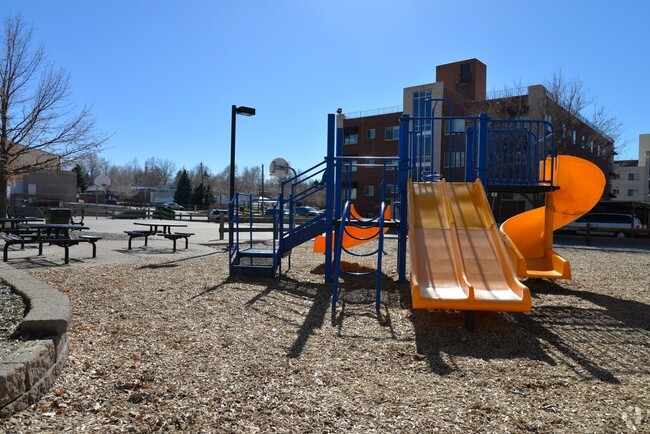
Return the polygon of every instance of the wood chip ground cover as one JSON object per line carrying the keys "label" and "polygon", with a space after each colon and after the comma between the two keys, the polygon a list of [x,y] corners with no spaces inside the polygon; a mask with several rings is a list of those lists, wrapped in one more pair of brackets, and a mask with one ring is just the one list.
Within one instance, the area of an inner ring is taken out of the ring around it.
{"label": "wood chip ground cover", "polygon": [[[558,251],[572,262],[574,280],[557,282],[528,280],[534,299],[531,314],[478,313],[474,332],[466,331],[462,312],[411,311],[408,285],[397,284],[394,241],[387,241],[380,316],[374,310],[374,279],[346,277],[342,284],[341,303],[333,314],[330,307],[331,285],[323,283],[322,255],[311,253],[307,246],[294,249],[290,270],[280,279],[228,278],[227,255],[219,248],[213,255],[166,263],[154,257],[127,266],[65,267],[29,270],[30,274],[69,294],[75,314],[69,333],[70,360],[53,388],[39,403],[0,422],[5,432],[442,432],[650,432],[650,276],[649,254],[563,248]],[[365,268],[373,263],[348,260]]]}

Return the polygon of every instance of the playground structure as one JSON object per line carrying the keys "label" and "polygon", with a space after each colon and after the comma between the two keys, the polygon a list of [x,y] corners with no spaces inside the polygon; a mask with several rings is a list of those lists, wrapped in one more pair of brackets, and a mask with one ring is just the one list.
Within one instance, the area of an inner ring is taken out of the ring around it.
{"label": "playground structure", "polygon": [[[536,120],[494,120],[483,114],[479,116],[401,117],[397,157],[343,156],[343,128],[336,128],[334,115],[328,115],[327,155],[324,161],[302,173],[284,180],[276,206],[279,210],[274,221],[275,238],[271,248],[260,249],[253,246],[252,231],[246,240],[240,240],[240,225],[245,224],[238,212],[230,217],[230,228],[237,234],[230,251],[231,274],[273,277],[282,272],[282,260],[286,257],[291,267],[291,249],[315,238],[314,250],[325,254],[325,280],[333,284],[332,307],[336,307],[340,273],[349,273],[340,266],[342,252],[355,256],[376,256],[376,269],[370,272],[349,274],[376,274],[376,310],[380,307],[381,270],[384,232],[390,228],[397,229],[398,282],[406,283],[407,243],[409,248],[413,308],[465,310],[527,311],[531,310],[530,290],[518,279],[529,277],[565,279],[571,277],[570,264],[553,251],[553,231],[573,221],[590,210],[602,195],[605,179],[599,168],[583,159],[555,154],[553,124]],[[363,167],[371,167],[381,171],[380,213],[374,218],[364,219],[354,210],[350,173]],[[485,191],[545,195],[545,205],[510,218],[498,229]],[[294,207],[312,195],[325,190],[326,212],[299,225],[294,222]],[[444,155],[431,139],[434,128],[445,128],[445,179],[433,171],[436,155]],[[355,245],[377,239],[378,247],[369,253],[359,254],[350,249]],[[233,199],[235,211],[245,202],[252,202],[250,196],[237,194]]]}

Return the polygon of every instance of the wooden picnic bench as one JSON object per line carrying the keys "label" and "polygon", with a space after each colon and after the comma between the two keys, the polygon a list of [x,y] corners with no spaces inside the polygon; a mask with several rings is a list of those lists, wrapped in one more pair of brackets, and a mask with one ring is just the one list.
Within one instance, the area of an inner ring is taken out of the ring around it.
{"label": "wooden picnic bench", "polygon": [[178,232],[174,233],[159,233],[158,235],[171,240],[173,241],[173,252],[177,251],[176,250],[176,241],[179,239],[185,239],[185,249],[188,249],[188,240],[190,236],[194,235],[194,233],[187,233]]}

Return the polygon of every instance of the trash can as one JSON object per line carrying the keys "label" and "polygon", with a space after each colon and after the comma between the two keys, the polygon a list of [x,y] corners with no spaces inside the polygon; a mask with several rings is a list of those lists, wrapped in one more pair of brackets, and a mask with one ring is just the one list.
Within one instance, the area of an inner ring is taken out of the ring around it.
{"label": "trash can", "polygon": [[46,214],[46,222],[53,224],[70,224],[72,215],[72,210],[68,208],[49,208]]}

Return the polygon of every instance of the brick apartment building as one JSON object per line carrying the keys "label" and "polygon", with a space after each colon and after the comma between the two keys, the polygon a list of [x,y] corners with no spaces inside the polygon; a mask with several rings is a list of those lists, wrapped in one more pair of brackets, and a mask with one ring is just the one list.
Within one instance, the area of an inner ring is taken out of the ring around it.
{"label": "brick apartment building", "polygon": [[[487,94],[487,66],[475,58],[437,66],[435,82],[408,87],[403,89],[403,106],[366,112],[339,114],[336,125],[343,128],[344,139],[343,152],[345,156],[397,157],[398,149],[399,121],[402,114],[407,114],[411,117],[476,116],[484,112],[494,119],[519,119],[546,120],[554,124],[556,149],[558,153],[575,155],[591,161],[598,165],[608,177],[612,175],[612,165],[614,152],[613,140],[602,134],[585,119],[570,114],[561,101],[555,101],[543,86],[539,85]],[[442,120],[423,120],[414,122],[412,128],[423,149],[428,149],[433,157],[429,169],[449,179],[454,172],[464,168],[465,153],[449,145],[453,135],[449,132],[464,131],[466,123],[464,119],[453,119],[442,124]],[[368,216],[377,214],[382,200],[380,182],[383,169],[379,161],[364,160],[364,165],[351,163],[348,173],[344,174],[344,186],[347,179],[352,188],[352,199],[361,214]],[[514,192],[501,192],[490,195],[495,216],[500,221],[530,208],[529,199]],[[609,196],[609,183],[604,196]],[[389,173],[388,182],[392,181],[393,174]]]}

